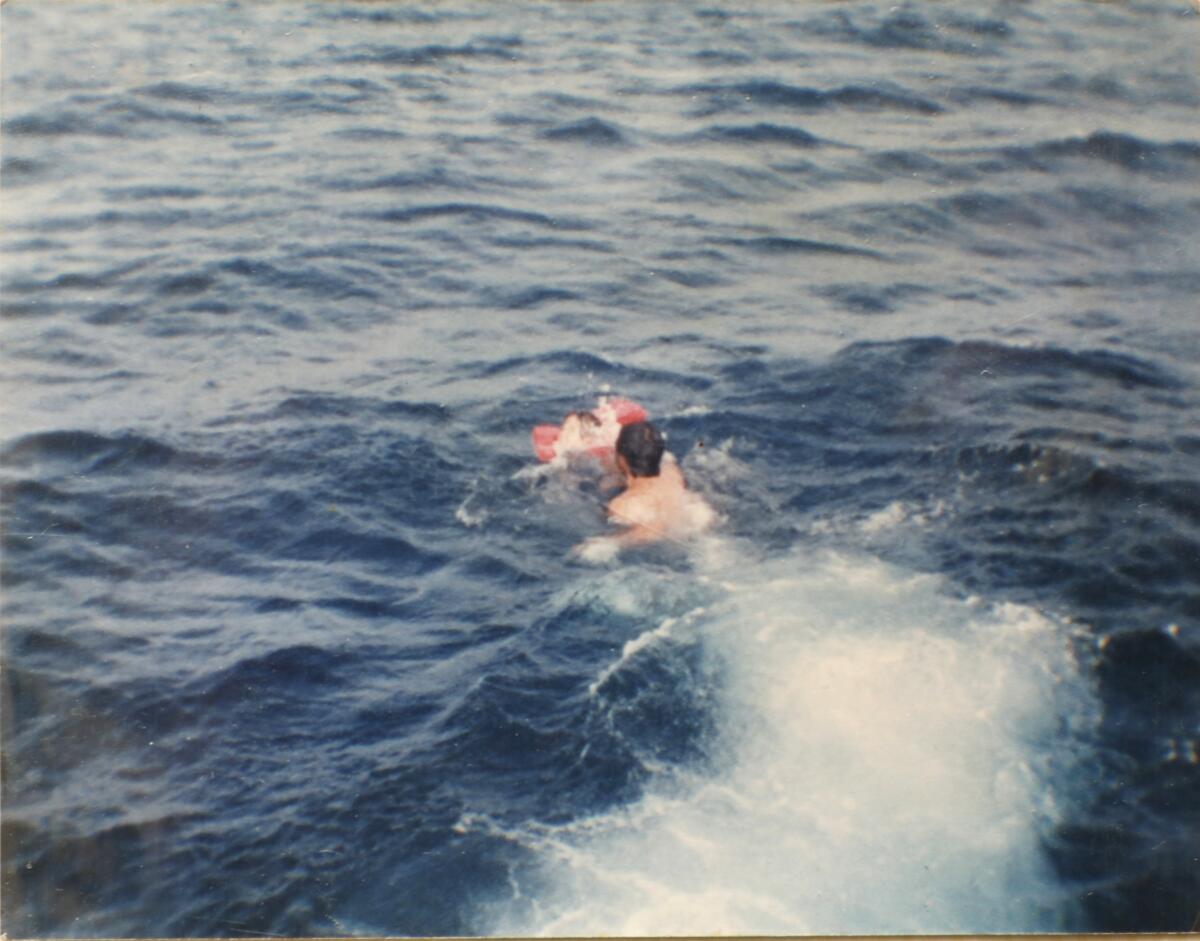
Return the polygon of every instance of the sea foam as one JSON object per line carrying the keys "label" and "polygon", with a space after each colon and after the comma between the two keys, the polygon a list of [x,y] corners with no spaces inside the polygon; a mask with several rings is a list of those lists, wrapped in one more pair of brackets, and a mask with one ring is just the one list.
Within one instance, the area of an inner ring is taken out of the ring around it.
{"label": "sea foam", "polygon": [[[721,663],[722,689],[696,692],[718,696],[718,728],[705,766],[659,775],[636,802],[619,810],[561,825],[506,834],[533,852],[534,870],[514,877],[521,903],[487,913],[489,931],[560,935],[613,935],[1030,931],[1060,928],[1070,913],[1041,844],[1083,788],[1076,766],[1088,755],[1097,706],[1074,657],[1069,626],[1027,607],[956,598],[941,578],[899,570],[870,557],[797,553],[763,564],[750,564],[730,543],[714,538],[697,548],[698,580],[722,587],[724,599],[648,630],[596,678],[593,694],[616,672],[663,640],[693,642]],[[621,591],[626,594],[649,577],[630,567]]]}

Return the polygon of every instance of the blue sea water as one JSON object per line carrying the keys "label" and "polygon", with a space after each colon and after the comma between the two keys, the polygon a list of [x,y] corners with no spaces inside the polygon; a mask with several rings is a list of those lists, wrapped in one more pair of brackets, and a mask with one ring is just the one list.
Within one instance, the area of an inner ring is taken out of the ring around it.
{"label": "blue sea water", "polygon": [[[3,894],[9,936],[807,933],[1188,930],[1200,910],[1200,17],[1185,1],[918,3],[64,3],[3,6]],[[641,401],[721,520],[708,536],[585,565],[570,547],[604,529],[595,468],[538,469],[528,429],[613,392]]]}

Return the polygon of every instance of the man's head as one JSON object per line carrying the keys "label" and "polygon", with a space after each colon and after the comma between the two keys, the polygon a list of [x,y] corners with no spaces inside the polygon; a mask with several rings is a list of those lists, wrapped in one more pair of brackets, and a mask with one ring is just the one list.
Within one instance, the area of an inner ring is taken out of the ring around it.
{"label": "man's head", "polygon": [[664,450],[664,441],[661,434],[648,422],[636,422],[622,426],[616,445],[616,452],[624,461],[629,473],[636,477],[654,477],[659,474],[661,461]]}

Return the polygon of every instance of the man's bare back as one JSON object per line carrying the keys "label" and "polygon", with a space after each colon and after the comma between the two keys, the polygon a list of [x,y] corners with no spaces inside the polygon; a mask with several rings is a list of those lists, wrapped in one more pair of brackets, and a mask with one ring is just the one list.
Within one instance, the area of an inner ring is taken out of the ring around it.
{"label": "man's bare back", "polygon": [[631,541],[644,541],[689,535],[706,527],[711,520],[712,512],[699,496],[687,490],[683,475],[672,455],[664,454],[659,475],[652,477],[628,477],[627,489],[608,504],[609,517],[612,522],[629,527],[625,537]]}
{"label": "man's bare back", "polygon": [[622,545],[652,542],[665,539],[681,539],[698,533],[712,524],[714,513],[702,497],[687,490],[682,473],[673,456],[664,451],[662,437],[649,423],[640,422],[624,426],[618,439],[616,454],[617,467],[624,477],[626,489],[608,504],[609,521],[627,528],[616,536],[598,537],[583,544],[579,550],[582,556],[592,561],[602,561],[612,556]]}

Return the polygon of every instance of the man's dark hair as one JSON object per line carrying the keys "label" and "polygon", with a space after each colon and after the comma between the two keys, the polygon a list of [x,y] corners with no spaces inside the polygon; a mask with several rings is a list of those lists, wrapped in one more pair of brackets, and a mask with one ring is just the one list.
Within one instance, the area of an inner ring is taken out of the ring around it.
{"label": "man's dark hair", "polygon": [[623,426],[619,434],[616,445],[616,451],[627,463],[632,474],[638,477],[653,477],[659,475],[661,460],[664,450],[664,441],[662,436],[649,422],[635,422]]}

